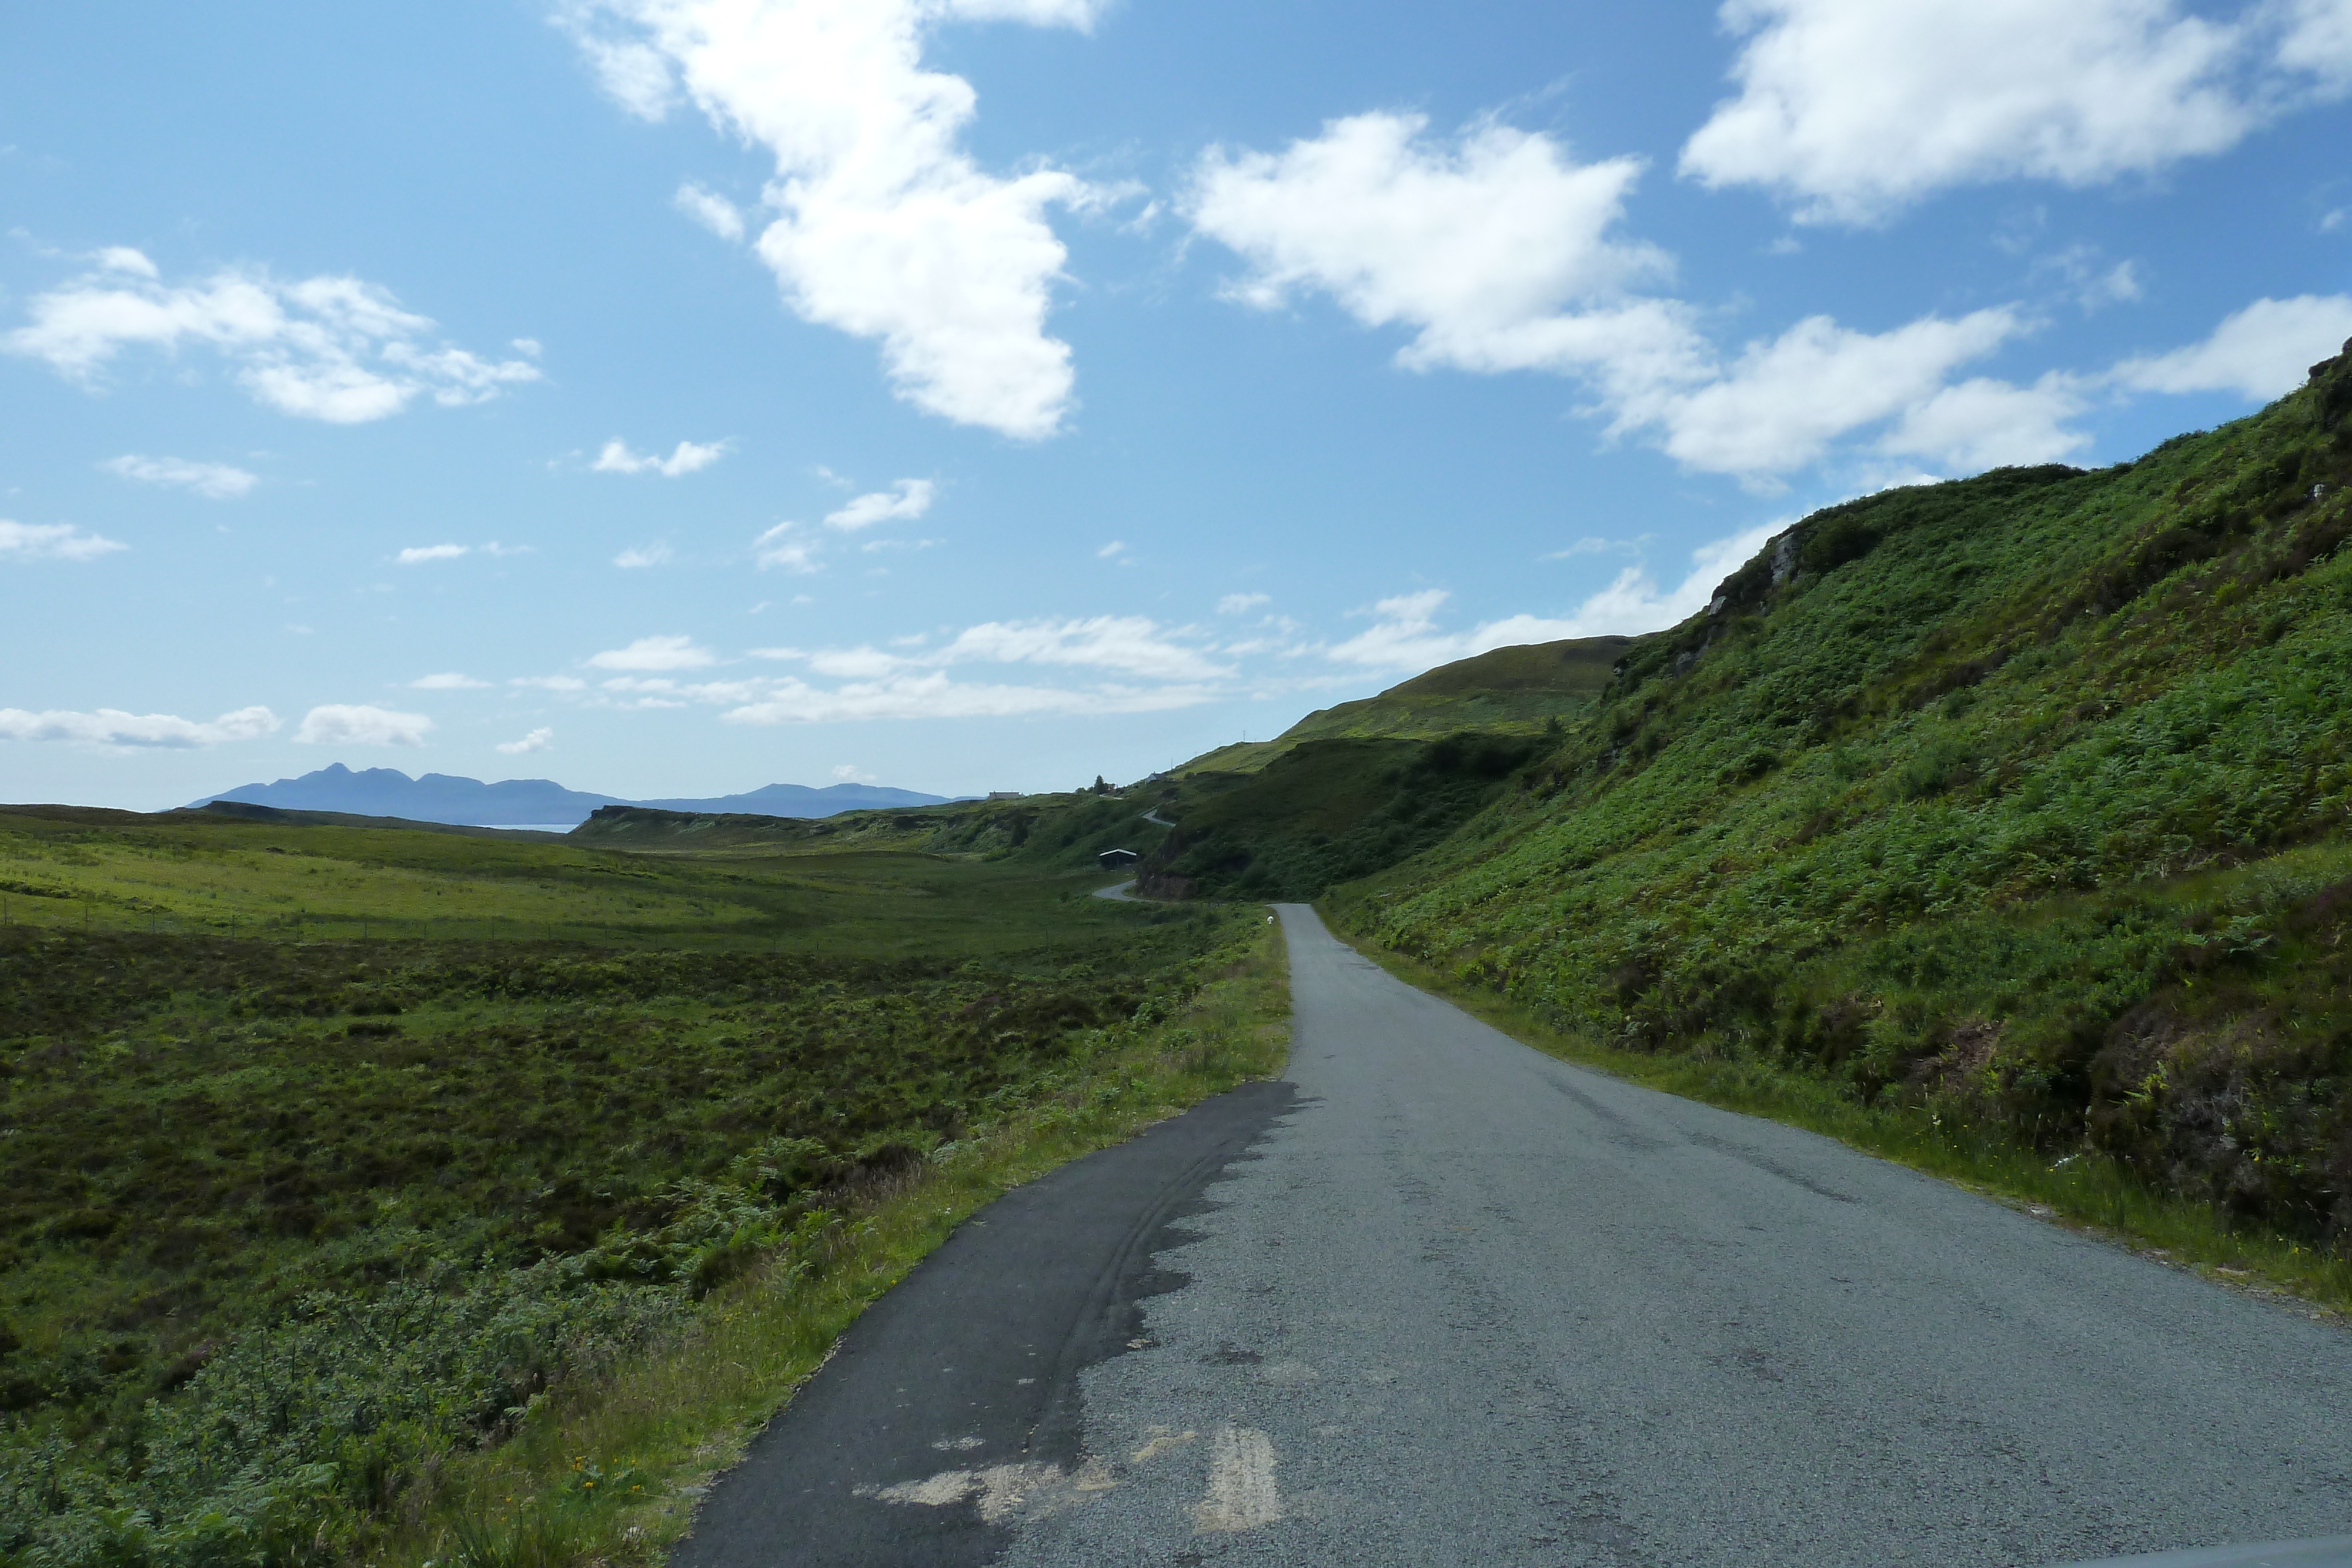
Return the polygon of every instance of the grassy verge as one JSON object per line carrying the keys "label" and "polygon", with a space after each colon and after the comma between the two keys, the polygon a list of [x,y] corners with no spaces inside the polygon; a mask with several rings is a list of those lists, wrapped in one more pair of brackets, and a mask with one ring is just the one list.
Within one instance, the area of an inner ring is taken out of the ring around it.
{"label": "grassy verge", "polygon": [[877,1185],[845,1210],[814,1217],[753,1270],[713,1295],[684,1337],[592,1379],[578,1379],[542,1396],[509,1443],[453,1459],[412,1499],[405,1522],[370,1555],[386,1568],[438,1562],[470,1568],[556,1568],[578,1563],[655,1563],[688,1528],[699,1496],[821,1363],[846,1326],[972,1213],[1009,1189],[1239,1083],[1279,1072],[1288,1051],[1286,964],[1277,925],[1263,925],[1243,956],[1168,1021],[1128,1033],[1053,1077],[1025,1106],[934,1152],[919,1169]]}
{"label": "grassy verge", "polygon": [[1689,1054],[1658,1055],[1616,1049],[1548,1025],[1528,1007],[1507,996],[1334,927],[1336,934],[1397,977],[1452,1002],[1512,1037],[1555,1058],[1668,1093],[1806,1129],[2171,1265],[2189,1269],[2238,1289],[2291,1300],[2313,1316],[2343,1322],[2352,1314],[2352,1263],[2305,1243],[2231,1223],[2212,1207],[2155,1190],[2120,1162],[2095,1152],[2056,1161],[1993,1128],[1948,1124],[1928,1110],[1901,1105],[1863,1106],[1825,1079],[1753,1059]]}

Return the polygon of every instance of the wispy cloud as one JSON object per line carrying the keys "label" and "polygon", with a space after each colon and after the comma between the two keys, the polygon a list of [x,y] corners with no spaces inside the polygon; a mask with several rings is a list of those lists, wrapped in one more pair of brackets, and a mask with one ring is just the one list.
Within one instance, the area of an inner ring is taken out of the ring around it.
{"label": "wispy cloud", "polygon": [[1211,688],[1181,686],[1074,688],[957,682],[942,671],[819,688],[793,679],[772,683],[760,699],[724,712],[726,722],[753,725],[857,721],[885,719],[1001,718],[1049,715],[1077,716],[1167,711],[1209,701],[1217,694]]}
{"label": "wispy cloud", "polygon": [[778,569],[806,574],[822,570],[817,555],[817,542],[800,532],[797,522],[785,521],[768,528],[752,541],[754,559],[760,570]]}
{"label": "wispy cloud", "polygon": [[731,201],[692,182],[680,185],[673,199],[678,209],[711,233],[731,243],[740,242],[746,233],[746,221],[742,210]]}
{"label": "wispy cloud", "polygon": [[96,270],[31,299],[27,324],[0,337],[0,349],[44,361],[68,379],[90,385],[126,350],[144,347],[173,354],[184,347],[210,348],[228,359],[241,385],[260,402],[290,415],[343,424],[390,417],[421,396],[449,407],[487,401],[510,386],[541,379],[540,370],[525,361],[489,361],[432,339],[433,321],[403,309],[391,291],[353,277],[322,276],[288,284],[257,270],[225,271],[195,285],[168,286],[151,259],[126,246],[100,252]]}
{"label": "wispy cloud", "polygon": [[300,744],[421,747],[435,725],[427,716],[390,710],[366,705],[321,705],[308,711],[294,737]]}
{"label": "wispy cloud", "polygon": [[591,667],[609,671],[639,672],[668,672],[705,667],[716,663],[716,655],[697,644],[687,635],[657,635],[640,638],[622,648],[602,652],[585,661]]}
{"label": "wispy cloud", "polygon": [[66,524],[30,525],[0,518],[0,561],[49,559],[83,561],[128,549],[125,545],[101,536],[81,532],[76,526]]}
{"label": "wispy cloud", "polygon": [[258,476],[247,471],[225,464],[185,461],[178,458],[124,455],[102,463],[100,466],[122,477],[149,485],[185,489],[204,497],[221,500],[239,498],[249,493],[258,482]]}
{"label": "wispy cloud", "polygon": [[1628,543],[1587,535],[1564,549],[1548,553],[1544,558],[1548,559],[1569,559],[1583,556],[1612,553],[1634,548]]}
{"label": "wispy cloud", "polygon": [[1235,592],[1222,597],[1215,607],[1220,615],[1242,614],[1271,601],[1269,595],[1262,592]]}
{"label": "wispy cloud", "polygon": [[614,558],[613,565],[626,570],[646,569],[665,564],[673,559],[673,552],[667,543],[657,542],[651,545],[626,549]]}
{"label": "wispy cloud", "polygon": [[935,485],[927,479],[899,479],[884,491],[858,496],[842,507],[825,516],[825,525],[837,530],[855,532],[884,521],[919,518],[929,511],[935,496]]}
{"label": "wispy cloud", "polygon": [[641,455],[633,452],[622,439],[615,438],[607,442],[591,465],[592,471],[633,476],[651,474],[674,479],[711,466],[730,450],[732,442],[725,440],[702,444],[681,440],[667,458],[652,454]]}
{"label": "wispy cloud", "polygon": [[411,690],[451,690],[487,689],[492,684],[460,673],[451,672],[425,675],[408,684]]}
{"label": "wispy cloud", "polygon": [[1693,553],[1689,571],[1670,588],[1661,589],[1643,567],[1632,566],[1564,617],[1515,614],[1458,632],[1441,630],[1436,614],[1451,596],[1445,590],[1429,589],[1381,601],[1370,610],[1374,623],[1364,632],[1324,651],[1337,663],[1384,670],[1418,671],[1505,646],[1610,634],[1637,634],[1671,626],[1705,608],[1716,586],[1790,524],[1777,520],[1705,545]]}
{"label": "wispy cloud", "polygon": [[0,708],[0,739],[17,741],[64,741],[116,748],[192,748],[260,738],[278,729],[280,721],[266,706],[252,706],[227,713],[208,723],[192,721],[171,715],[138,715],[106,707],[94,712],[56,711],[33,712],[14,708]]}

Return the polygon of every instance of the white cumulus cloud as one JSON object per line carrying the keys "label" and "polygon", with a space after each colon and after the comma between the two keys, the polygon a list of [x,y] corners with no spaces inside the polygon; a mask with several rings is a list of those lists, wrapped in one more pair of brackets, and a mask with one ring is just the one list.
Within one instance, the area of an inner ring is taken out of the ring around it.
{"label": "white cumulus cloud", "polygon": [[279,728],[279,721],[267,706],[252,706],[225,714],[209,723],[191,721],[171,715],[136,715],[106,707],[94,712],[56,711],[33,712],[14,708],[0,708],[0,739],[28,741],[65,741],[112,747],[191,748],[258,738]]}
{"label": "white cumulus cloud", "polygon": [[1775,339],[1749,344],[1739,359],[1700,384],[1656,386],[1626,395],[1619,404],[1614,429],[1654,429],[1665,451],[1694,469],[1761,477],[1815,463],[1843,434],[1927,404],[1939,394],[1952,371],[1989,353],[2025,328],[2011,309],[1987,309],[1953,320],[1931,316],[1881,334],[1858,333],[1822,316],[1802,320]]}
{"label": "white cumulus cloud", "polygon": [[1949,386],[1907,410],[1899,423],[1877,442],[1878,450],[1890,455],[1916,457],[1951,472],[1969,473],[2008,465],[2032,465],[2060,461],[2087,446],[2090,437],[2065,423],[2091,407],[2082,379],[2053,371],[2028,388],[1979,377]]}
{"label": "white cumulus cloud", "polygon": [[122,477],[147,484],[185,489],[210,499],[233,499],[247,495],[259,481],[256,474],[225,464],[189,461],[170,457],[151,457],[133,454],[118,456],[104,463],[100,466]]}
{"label": "white cumulus cloud", "polygon": [[1427,137],[1425,116],[1376,111],[1334,121],[1278,154],[1213,150],[1196,168],[1185,206],[1194,226],[1239,253],[1252,268],[1230,291],[1243,302],[1271,309],[1305,288],[1326,293],[1365,326],[1402,326],[1415,334],[1398,359],[1410,369],[1633,371],[1649,382],[1694,373],[1701,347],[1680,306],[1624,297],[1628,286],[1671,271],[1664,252],[1614,232],[1643,164],[1631,157],[1580,165],[1551,138],[1486,122],[1449,142]]}
{"label": "white cumulus cloud", "polygon": [[70,524],[31,525],[0,518],[0,561],[41,559],[88,560],[129,548],[117,541],[98,535],[86,533]]}
{"label": "white cumulus cloud", "polygon": [[2113,381],[2127,390],[2163,393],[2231,391],[2257,402],[2274,399],[2301,385],[2314,361],[2335,355],[2352,334],[2352,295],[2303,296],[2287,299],[2262,298],[2225,319],[2207,340],[2167,353],[2128,360],[2114,369]]}
{"label": "white cumulus cloud", "polygon": [[667,672],[705,667],[716,662],[716,656],[684,635],[657,635],[640,638],[623,648],[601,652],[585,662],[593,668],[620,672]]}
{"label": "white cumulus cloud", "polygon": [[936,486],[930,480],[900,479],[884,491],[859,496],[824,517],[826,525],[838,530],[855,532],[884,521],[915,519],[925,516],[934,500]]}
{"label": "white cumulus cloud", "polygon": [[519,740],[496,744],[495,749],[501,754],[520,755],[546,750],[551,747],[554,733],[551,727],[543,727],[533,729]]}
{"label": "white cumulus cloud", "polygon": [[[1028,440],[1057,433],[1074,386],[1069,348],[1044,329],[1066,252],[1045,216],[1052,205],[1095,203],[1102,195],[1074,174],[1042,165],[1007,178],[986,172],[961,145],[977,98],[964,78],[923,68],[926,32],[941,21],[996,19],[1087,28],[1101,7],[1096,0],[580,0],[562,13],[607,92],[634,114],[658,120],[683,94],[721,131],[765,148],[777,166],[764,200],[777,214],[753,242],[793,309],[808,321],[881,341],[887,372],[900,396],[929,413]],[[688,209],[723,232],[727,218],[698,202]]]}
{"label": "white cumulus cloud", "polygon": [[367,705],[320,705],[308,711],[294,737],[299,744],[421,747],[434,724],[427,716],[388,710]]}
{"label": "white cumulus cloud", "polygon": [[411,547],[401,549],[394,558],[395,564],[409,566],[460,559],[473,552],[472,547],[460,544],[446,543],[425,547]]}
{"label": "white cumulus cloud", "polygon": [[668,457],[635,454],[617,437],[606,443],[593,464],[591,471],[628,475],[654,474],[673,478],[697,472],[718,462],[730,449],[731,443],[726,441],[700,444],[681,440]]}
{"label": "white cumulus cloud", "polygon": [[2156,172],[2182,160],[2221,152],[2296,102],[2352,88],[2352,10],[2341,0],[2271,0],[2215,19],[2164,0],[1727,0],[1723,22],[1746,40],[1733,71],[1738,89],[1685,145],[1681,171],[1711,186],[1759,185],[1792,203],[1801,221],[1873,224],[1940,188],[2006,179],[2037,177],[2080,188]]}
{"label": "white cumulus cloud", "polygon": [[[1541,371],[1575,376],[1593,388],[1613,434],[1640,434],[1691,469],[1727,474],[1768,488],[1779,475],[1822,461],[1840,441],[1916,413],[1922,424],[1915,444],[1962,421],[1959,407],[1931,408],[1955,371],[2024,332],[2030,324],[2013,308],[1985,309],[1953,320],[1932,316],[1879,333],[1862,332],[1817,316],[1725,360],[1699,331],[1688,304],[1631,292],[1672,272],[1665,255],[1617,231],[1641,162],[1625,157],[1580,165],[1551,138],[1485,121],[1451,141],[1431,136],[1422,116],[1376,112],[1337,121],[1279,153],[1212,152],[1196,171],[1187,206],[1196,228],[1237,251],[1252,268],[1231,290],[1240,301],[1269,308],[1307,289],[1327,294],[1362,324],[1411,331],[1398,361],[1409,370],[1449,367],[1477,372]],[[1942,442],[1952,453],[2070,451],[2079,439],[2055,424],[2026,429],[2031,408],[2059,415],[2060,399],[2009,397],[2005,423],[1981,418],[1996,383],[1979,383],[1970,393],[1976,434]]]}
{"label": "white cumulus cloud", "polygon": [[239,382],[259,402],[290,415],[343,424],[389,417],[422,395],[450,406],[483,402],[509,385],[541,379],[538,368],[523,361],[489,361],[431,339],[433,321],[403,309],[390,291],[354,277],[322,276],[288,284],[259,271],[228,270],[196,284],[168,286],[143,255],[119,249],[100,269],[32,298],[27,324],[0,336],[0,350],[40,360],[70,379],[90,385],[124,350],[145,347],[173,354],[184,347],[209,347],[230,360]]}

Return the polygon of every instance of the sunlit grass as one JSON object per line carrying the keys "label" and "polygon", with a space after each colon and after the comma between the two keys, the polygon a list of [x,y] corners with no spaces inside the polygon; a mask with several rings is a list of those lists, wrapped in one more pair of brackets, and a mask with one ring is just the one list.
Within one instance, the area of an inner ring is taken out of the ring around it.
{"label": "sunlit grass", "polygon": [[729,845],[713,850],[644,852],[603,845],[362,828],[288,826],[218,818],[142,819],[128,813],[78,812],[65,818],[0,807],[0,925],[71,931],[255,936],[281,940],[584,943],[596,946],[814,950],[871,956],[997,952],[1101,933],[1100,912],[1069,903],[1093,883],[1070,872],[890,847],[871,850]]}

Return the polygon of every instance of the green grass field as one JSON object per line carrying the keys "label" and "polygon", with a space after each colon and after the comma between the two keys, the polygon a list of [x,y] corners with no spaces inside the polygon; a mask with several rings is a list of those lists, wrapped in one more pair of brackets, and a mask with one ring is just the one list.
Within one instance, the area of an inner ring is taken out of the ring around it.
{"label": "green grass field", "polygon": [[1067,873],[1042,875],[908,847],[842,847],[829,837],[807,843],[664,841],[644,848],[604,841],[565,842],[359,828],[283,826],[194,813],[160,820],[130,813],[0,806],[0,922],[47,930],[252,936],[278,939],[470,941],[516,939],[726,951],[772,948],[869,955],[991,951],[1038,942],[1099,938],[1096,913],[1069,904]]}
{"label": "green grass field", "polygon": [[[638,1499],[637,1557],[686,1517],[675,1487],[751,1404],[771,1411],[868,1291],[835,1289],[830,1270],[899,1271],[1002,1183],[1279,1062],[1259,1032],[1280,988],[1221,1012],[1205,998],[1270,938],[1246,912],[1114,904],[1088,896],[1099,875],[907,850],[697,843],[656,852],[412,831],[11,809],[0,820],[0,1563],[184,1565],[430,1556],[513,1521],[454,1478],[498,1472],[528,1511],[575,1483],[532,1434],[547,1400],[593,1424],[600,1390],[692,1355],[716,1306],[789,1265],[798,1309],[751,1314],[780,1343],[749,1392],[705,1380],[625,1461],[660,1486]],[[844,1224],[937,1187],[920,1223],[845,1232]]]}

